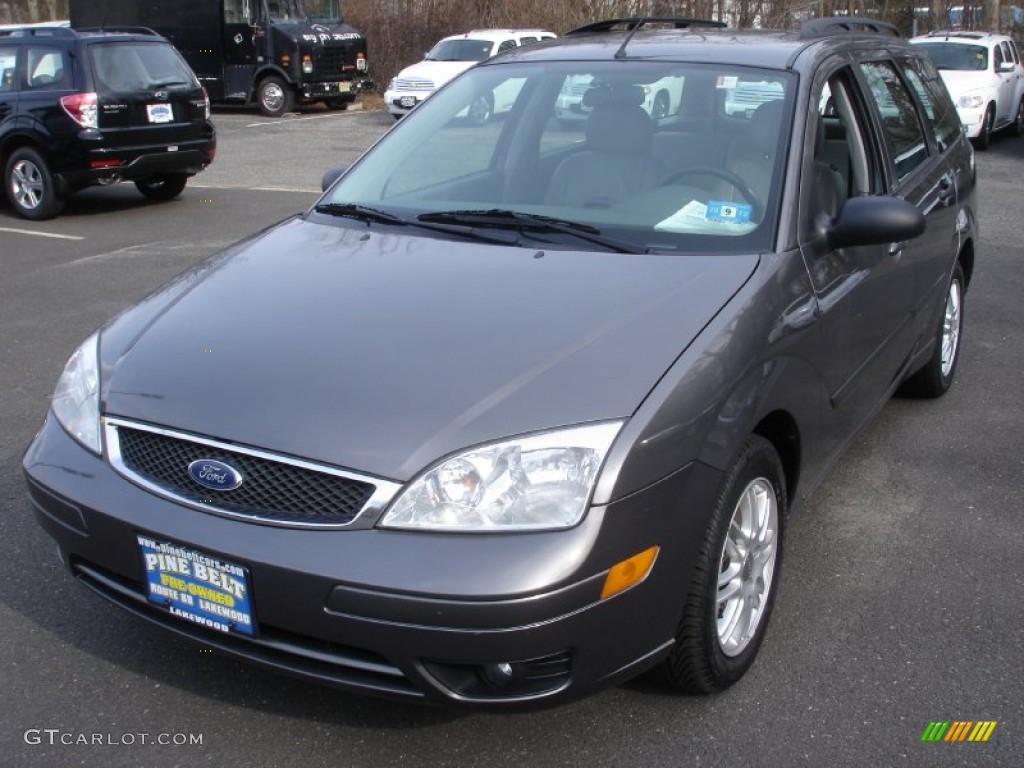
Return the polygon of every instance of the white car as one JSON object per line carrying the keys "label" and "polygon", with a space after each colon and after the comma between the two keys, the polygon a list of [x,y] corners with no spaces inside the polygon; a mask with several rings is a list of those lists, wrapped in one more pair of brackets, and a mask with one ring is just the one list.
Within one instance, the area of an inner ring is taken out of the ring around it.
{"label": "white car", "polygon": [[992,132],[1008,127],[1015,136],[1024,133],[1024,69],[1017,46],[1009,36],[987,32],[969,31],[936,31],[924,36],[912,38],[910,42],[925,49],[937,67],[952,97],[967,133],[977,148],[983,150],[988,147]]}
{"label": "white car", "polygon": [[[427,53],[424,60],[402,70],[390,83],[384,97],[387,109],[396,119],[401,118],[440,87],[476,63],[507,50],[557,37],[554,33],[539,29],[483,29],[443,38]],[[485,122],[492,115],[508,107],[502,101],[503,93],[484,94],[469,107],[468,116],[475,123]],[[511,93],[509,104],[516,94]]]}
{"label": "white car", "polygon": [[[555,104],[555,116],[565,124],[570,125],[577,121],[585,119],[591,111],[591,107],[585,100],[586,93],[593,88],[599,90],[604,87],[615,87],[608,83],[593,83],[591,75],[573,75],[566,78]],[[682,77],[665,77],[650,83],[635,83],[642,91],[642,101],[640,105],[654,119],[658,120],[677,113],[679,109],[683,83]]]}

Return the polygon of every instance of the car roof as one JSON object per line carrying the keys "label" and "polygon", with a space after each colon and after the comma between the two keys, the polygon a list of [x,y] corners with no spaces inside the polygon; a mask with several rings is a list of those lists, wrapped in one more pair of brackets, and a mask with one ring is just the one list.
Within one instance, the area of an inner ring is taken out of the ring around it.
{"label": "car roof", "polygon": [[946,42],[968,44],[992,44],[1012,40],[1011,36],[999,33],[976,31],[937,30],[910,39],[910,43],[935,42]]}
{"label": "car roof", "polygon": [[494,42],[504,40],[509,37],[536,36],[543,36],[557,37],[554,33],[546,30],[537,28],[507,29],[489,28],[491,29],[476,29],[442,38],[441,42],[450,40],[471,39],[482,39]]}
{"label": "car roof", "polygon": [[70,28],[65,23],[48,24],[30,24],[0,28],[0,36],[12,40],[19,40],[74,41],[79,40],[89,42],[99,39],[107,40],[134,41],[168,43],[167,39],[147,27],[125,27],[96,29],[92,28],[79,30]]}

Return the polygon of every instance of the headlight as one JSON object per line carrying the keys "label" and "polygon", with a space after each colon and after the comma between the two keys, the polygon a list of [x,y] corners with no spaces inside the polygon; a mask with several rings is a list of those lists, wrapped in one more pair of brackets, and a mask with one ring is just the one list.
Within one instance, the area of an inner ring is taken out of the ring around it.
{"label": "headlight", "polygon": [[52,409],[59,422],[69,434],[93,452],[101,453],[99,413],[98,334],[93,334],[81,344],[69,359],[58,381],[51,403]]}
{"label": "headlight", "polygon": [[978,94],[964,94],[959,97],[958,102],[958,106],[965,108],[981,108],[984,104],[984,97]]}
{"label": "headlight", "polygon": [[585,512],[599,471],[610,446],[621,426],[621,422],[608,422],[536,434],[473,448],[439,462],[414,480],[399,496],[379,523],[380,527],[465,532],[556,529],[570,527],[579,522]]}

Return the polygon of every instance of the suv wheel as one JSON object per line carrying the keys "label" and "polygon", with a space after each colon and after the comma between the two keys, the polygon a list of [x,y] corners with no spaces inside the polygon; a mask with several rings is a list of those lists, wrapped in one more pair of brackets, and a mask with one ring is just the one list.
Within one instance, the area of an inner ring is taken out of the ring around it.
{"label": "suv wheel", "polygon": [[730,467],[715,507],[699,554],[672,650],[659,669],[662,680],[675,687],[691,693],[711,693],[724,689],[740,679],[753,662],[765,634],[778,583],[787,497],[783,470],[777,453],[770,442],[756,435],[749,438]]}
{"label": "suv wheel", "polygon": [[146,179],[136,181],[135,185],[139,192],[150,199],[163,201],[175,198],[184,190],[189,176],[185,174],[163,174]]}
{"label": "suv wheel", "polygon": [[974,140],[974,145],[979,151],[983,151],[989,148],[994,119],[994,109],[990,104],[983,118],[982,126],[978,135]]}
{"label": "suv wheel", "polygon": [[959,356],[963,320],[965,280],[961,265],[956,263],[949,285],[943,310],[936,332],[934,352],[926,365],[910,377],[900,388],[900,394],[913,397],[934,398],[942,396],[952,385]]}
{"label": "suv wheel", "polygon": [[257,91],[257,99],[261,112],[265,115],[271,117],[279,117],[291,111],[294,107],[295,97],[293,92],[287,85],[283,79],[277,76],[268,76],[260,82]]}
{"label": "suv wheel", "polygon": [[4,184],[9,199],[16,212],[22,217],[33,220],[42,220],[51,218],[59,214],[64,206],[64,201],[57,195],[52,176],[45,161],[37,151],[29,147],[23,147],[13,151],[6,164],[4,174]]}

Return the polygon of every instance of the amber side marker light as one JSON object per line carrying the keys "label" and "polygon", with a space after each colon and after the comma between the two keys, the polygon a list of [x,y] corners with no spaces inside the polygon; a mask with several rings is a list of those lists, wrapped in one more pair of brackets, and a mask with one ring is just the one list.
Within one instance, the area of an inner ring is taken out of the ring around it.
{"label": "amber side marker light", "polygon": [[614,565],[610,568],[601,591],[600,597],[602,600],[621,592],[644,580],[649,573],[661,547],[653,546],[629,558]]}

